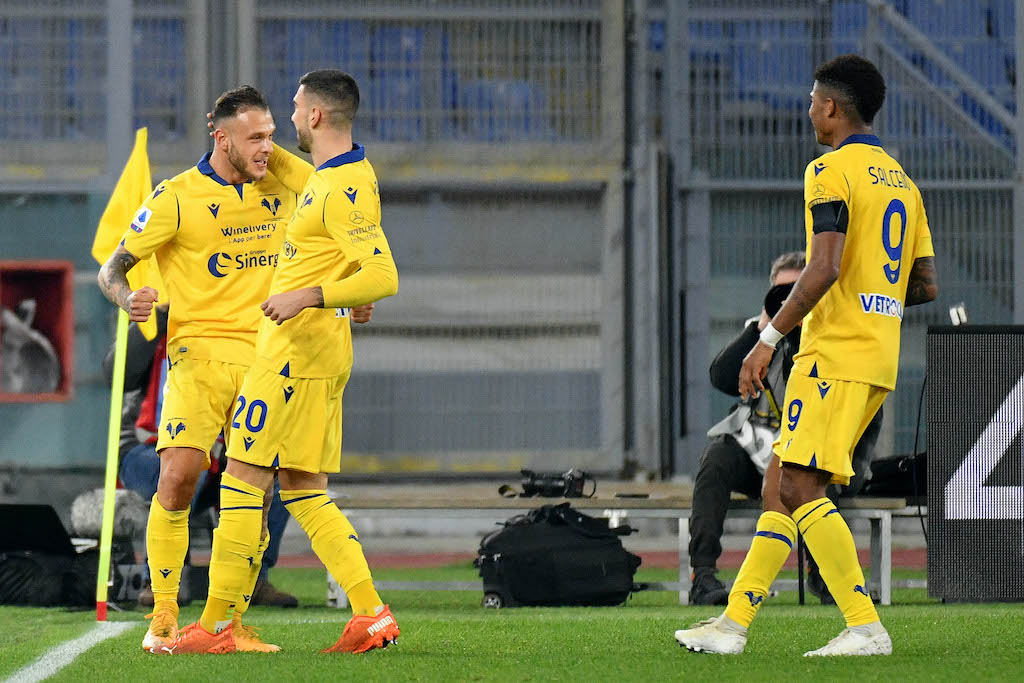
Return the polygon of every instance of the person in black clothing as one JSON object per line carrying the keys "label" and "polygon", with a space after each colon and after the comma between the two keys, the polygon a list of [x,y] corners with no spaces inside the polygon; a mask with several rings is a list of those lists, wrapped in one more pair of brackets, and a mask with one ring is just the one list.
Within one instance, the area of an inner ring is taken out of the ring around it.
{"label": "person in black clothing", "polygon": [[[772,454],[772,446],[779,433],[786,384],[799,344],[799,326],[779,343],[764,383],[767,390],[758,397],[739,402],[726,418],[709,430],[709,442],[704,452],[694,486],[689,555],[693,570],[690,603],[701,605],[727,605],[729,590],[716,576],[718,559],[722,553],[721,538],[732,491],[755,499],[760,498],[765,470]],[[805,265],[804,251],[779,255],[772,264],[770,279],[772,287],[769,291],[760,318],[749,319],[741,333],[718,354],[710,368],[711,382],[715,388],[731,396],[739,396],[738,378],[743,359],[758,340],[760,332],[782,304]],[[854,452],[855,477],[844,491],[832,486],[831,497],[855,495],[861,489],[870,473],[870,466],[882,419],[880,410],[865,432]],[[808,587],[824,604],[833,602],[811,558]]]}

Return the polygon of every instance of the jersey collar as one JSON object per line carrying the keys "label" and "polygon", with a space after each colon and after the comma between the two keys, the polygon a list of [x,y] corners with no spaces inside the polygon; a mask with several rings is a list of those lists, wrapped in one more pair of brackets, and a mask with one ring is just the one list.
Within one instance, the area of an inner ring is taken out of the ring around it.
{"label": "jersey collar", "polygon": [[[241,197],[244,183],[238,184],[233,184],[228,182],[215,171],[209,161],[212,152],[207,152],[202,157],[197,164],[197,168],[201,174],[206,175],[219,184],[223,186],[233,186]],[[245,183],[253,182],[250,180]]]}
{"label": "jersey collar", "polygon": [[325,162],[316,169],[319,171],[328,168],[336,167],[355,162],[361,161],[365,159],[365,147],[358,143],[354,143],[352,150],[332,158]]}
{"label": "jersey collar", "polygon": [[836,149],[837,150],[848,144],[857,144],[857,143],[880,147],[882,146],[880,140],[876,135],[870,134],[853,134],[844,140]]}

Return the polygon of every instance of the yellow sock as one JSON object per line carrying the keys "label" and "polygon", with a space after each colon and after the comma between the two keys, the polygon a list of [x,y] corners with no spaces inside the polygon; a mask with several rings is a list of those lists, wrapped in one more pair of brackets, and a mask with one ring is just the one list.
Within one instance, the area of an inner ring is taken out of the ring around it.
{"label": "yellow sock", "polygon": [[269,544],[270,539],[269,532],[260,541],[259,545],[250,570],[248,582],[242,594],[242,601],[237,603],[234,610],[235,615],[240,616],[246,612],[251,603],[251,599],[261,570],[263,556]]}
{"label": "yellow sock", "polygon": [[789,555],[795,543],[797,527],[791,517],[774,511],[767,511],[760,516],[752,543],[730,592],[728,605],[724,614],[744,627],[749,627],[768,593],[770,587]]}
{"label": "yellow sock", "polygon": [[189,543],[189,531],[188,526],[189,508],[179,511],[167,511],[161,505],[156,494],[153,495],[147,527],[147,549],[152,588],[155,602],[177,601],[182,568]]}
{"label": "yellow sock", "polygon": [[255,563],[262,527],[263,491],[226,473],[221,478],[220,505],[220,521],[214,535],[209,575],[209,596],[199,624],[209,632],[214,633],[226,627],[231,621],[229,613],[234,605],[241,601],[242,592],[248,585],[251,566]]}
{"label": "yellow sock", "polygon": [[372,578],[355,530],[338,508],[327,496],[325,490],[291,490],[281,492],[282,501],[309,537],[314,551],[348,596],[355,614],[371,616],[375,614],[375,608],[382,604],[372,585]]}
{"label": "yellow sock", "polygon": [[375,616],[377,608],[384,604],[376,591],[372,580],[368,579],[352,587],[347,593],[354,615],[371,616]]}
{"label": "yellow sock", "polygon": [[818,564],[822,578],[843,614],[848,627],[860,626],[878,621],[878,616],[867,590],[862,570],[858,560],[854,540],[847,524],[833,503],[826,497],[804,504],[793,513],[808,549]]}
{"label": "yellow sock", "polygon": [[153,613],[162,612],[171,612],[177,620],[179,613],[179,607],[176,600],[161,600],[155,601],[154,606]]}

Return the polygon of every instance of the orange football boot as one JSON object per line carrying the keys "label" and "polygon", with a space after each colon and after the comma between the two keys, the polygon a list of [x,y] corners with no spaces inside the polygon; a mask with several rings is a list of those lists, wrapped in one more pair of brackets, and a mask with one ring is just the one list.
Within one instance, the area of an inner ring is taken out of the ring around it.
{"label": "orange football boot", "polygon": [[236,652],[236,644],[234,638],[233,629],[231,625],[216,634],[209,633],[197,622],[180,630],[178,636],[172,643],[155,651],[156,654],[224,654]]}
{"label": "orange football boot", "polygon": [[258,629],[243,624],[241,615],[235,614],[232,621],[232,630],[237,652],[267,652],[265,653],[277,652],[281,650],[280,646],[264,642],[258,633]]}
{"label": "orange football boot", "polygon": [[346,625],[340,638],[333,646],[322,651],[322,653],[361,653],[378,648],[385,648],[390,644],[396,642],[400,632],[396,622],[388,606],[385,604],[383,611],[374,616],[353,616]]}

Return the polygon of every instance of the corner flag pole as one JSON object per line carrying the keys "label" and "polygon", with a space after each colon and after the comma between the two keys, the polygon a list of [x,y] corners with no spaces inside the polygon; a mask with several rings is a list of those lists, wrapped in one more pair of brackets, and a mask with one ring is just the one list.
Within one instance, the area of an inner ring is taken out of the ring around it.
{"label": "corner flag pole", "polygon": [[[104,499],[96,598],[97,621],[105,621],[107,616],[108,587],[110,582],[110,560],[115,512],[115,493],[118,469],[118,449],[123,398],[123,388],[129,321],[127,312],[119,309],[116,337],[106,462]],[[148,132],[145,127],[136,131],[135,144],[98,224],[91,252],[97,263],[103,264],[115,250],[140,206],[152,192],[152,178],[147,151]],[[155,260],[151,257],[140,262],[128,272],[127,278],[132,289],[148,284],[163,293],[163,286]],[[147,339],[152,340],[157,334],[155,314],[148,321],[139,324],[139,329]]]}
{"label": "corner flag pole", "polygon": [[117,324],[108,433],[103,512],[100,545],[100,553],[96,592],[96,613],[97,621],[107,621],[108,588],[111,582],[110,564],[115,506],[115,498],[119,453],[118,453],[123,395],[127,340],[129,322],[128,315],[124,310],[118,309]]}

